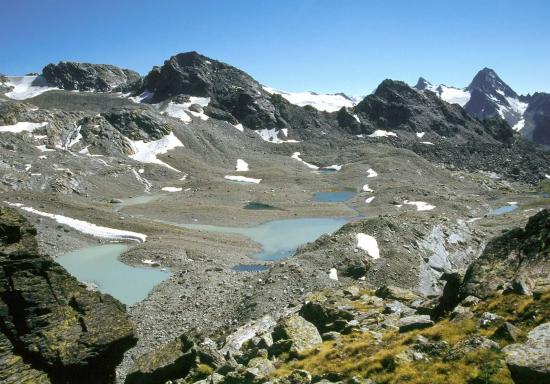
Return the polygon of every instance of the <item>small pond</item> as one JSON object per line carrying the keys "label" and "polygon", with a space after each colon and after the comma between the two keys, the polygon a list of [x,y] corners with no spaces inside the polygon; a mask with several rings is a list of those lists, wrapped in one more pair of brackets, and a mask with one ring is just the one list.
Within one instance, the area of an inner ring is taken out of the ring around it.
{"label": "small pond", "polygon": [[357,193],[353,191],[338,191],[336,192],[316,192],[314,195],[314,201],[321,202],[344,202],[350,199]]}
{"label": "small pond", "polygon": [[491,209],[488,214],[491,216],[497,216],[509,213],[515,210],[520,207],[516,204],[510,204],[506,205]]}
{"label": "small pond", "polygon": [[118,257],[130,247],[126,244],[114,243],[89,247],[67,253],[56,258],[55,261],[61,265],[72,275],[82,282],[97,284],[99,291],[110,294],[128,306],[132,305],[144,299],[154,286],[166,279],[170,276],[170,272],[148,267],[133,267],[120,262]]}
{"label": "small pond", "polygon": [[255,210],[280,210],[280,208],[267,204],[259,202],[248,202],[244,207],[244,209]]}
{"label": "small pond", "polygon": [[242,235],[248,237],[262,246],[262,250],[252,257],[261,260],[278,260],[291,256],[298,247],[302,245],[315,240],[323,234],[332,233],[337,230],[350,220],[346,218],[323,217],[325,218],[310,218],[288,219],[276,220],[260,224],[253,227],[228,227],[211,225],[195,224],[176,224],[185,228],[215,232],[229,233]]}

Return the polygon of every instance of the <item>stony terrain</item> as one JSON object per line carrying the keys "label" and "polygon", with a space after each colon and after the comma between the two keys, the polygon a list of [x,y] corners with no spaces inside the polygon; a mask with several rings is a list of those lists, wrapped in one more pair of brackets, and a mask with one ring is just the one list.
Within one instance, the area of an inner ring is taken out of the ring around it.
{"label": "stony terrain", "polygon": [[[504,119],[477,120],[457,104],[449,104],[432,92],[415,89],[399,81],[387,80],[357,105],[329,113],[309,106],[301,107],[268,90],[242,70],[193,52],[175,55],[143,77],[112,66],[63,62],[46,66],[40,76],[27,79],[1,78],[0,112],[0,201],[19,210],[36,229],[38,251],[55,257],[102,242],[125,241],[132,245],[120,258],[129,265],[143,266],[144,260],[172,271],[172,275],[154,288],[144,300],[127,309],[135,325],[136,346],[127,352],[117,370],[119,382],[157,381],[168,376],[200,380],[215,370],[230,382],[243,382],[241,365],[250,365],[250,357],[227,357],[244,335],[261,328],[263,333],[301,307],[308,296],[317,291],[362,311],[343,315],[346,321],[365,320],[365,311],[407,305],[410,316],[442,315],[457,304],[461,276],[492,275],[507,280],[494,260],[470,268],[492,238],[513,227],[523,227],[530,217],[549,205],[550,152],[513,131]],[[188,224],[206,224],[230,227],[250,227],[275,220],[309,217],[341,217],[349,222],[341,228],[299,248],[291,258],[273,262],[254,259],[261,246],[243,235],[184,228]],[[284,349],[296,326],[323,335],[326,326],[301,313],[282,324],[273,336]],[[385,286],[405,289],[420,302],[395,304],[374,291]],[[318,202],[314,193],[349,191],[354,193],[346,202]],[[277,376],[284,376],[295,362],[278,358],[271,362],[256,360],[260,371],[277,362]],[[266,271],[238,272],[232,268],[241,265],[266,265]],[[398,315],[370,323],[375,331],[386,321],[397,328]],[[446,305],[437,306],[439,296],[456,287]],[[526,273],[541,270],[548,261],[542,257]],[[494,208],[520,207],[503,215],[491,213]],[[521,241],[533,242],[531,227],[526,228]],[[308,343],[288,355],[308,354]],[[248,178],[248,183],[231,182],[227,177]],[[351,295],[342,290],[351,286],[357,287]],[[536,308],[547,303],[536,298]],[[521,261],[516,278],[525,267]],[[487,249],[503,250],[498,244]],[[233,333],[233,342],[224,342]],[[246,209],[251,204],[262,209]]]}

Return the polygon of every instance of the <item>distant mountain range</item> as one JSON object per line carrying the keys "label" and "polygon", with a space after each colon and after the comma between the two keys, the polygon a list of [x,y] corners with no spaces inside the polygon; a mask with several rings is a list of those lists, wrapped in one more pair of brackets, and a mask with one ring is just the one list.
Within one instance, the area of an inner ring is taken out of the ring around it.
{"label": "distant mountain range", "polygon": [[454,87],[443,84],[435,86],[425,79],[420,77],[415,87],[418,90],[434,92],[445,101],[461,105],[470,115],[482,119],[502,118],[516,131],[521,133],[524,137],[546,146],[550,145],[550,94],[538,92],[532,95],[519,95],[498,76],[494,70],[485,68],[478,72],[469,85],[465,88]]}

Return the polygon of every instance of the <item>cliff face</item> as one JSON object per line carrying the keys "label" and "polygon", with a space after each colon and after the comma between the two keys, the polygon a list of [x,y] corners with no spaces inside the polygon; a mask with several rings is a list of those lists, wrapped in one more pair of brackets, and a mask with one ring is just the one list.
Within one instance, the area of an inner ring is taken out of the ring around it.
{"label": "cliff face", "polygon": [[0,206],[0,381],[10,383],[32,382],[47,383],[108,383],[113,381],[115,367],[120,361],[124,352],[135,344],[134,326],[126,313],[125,307],[111,296],[89,291],[49,257],[38,254],[34,228],[14,210]]}

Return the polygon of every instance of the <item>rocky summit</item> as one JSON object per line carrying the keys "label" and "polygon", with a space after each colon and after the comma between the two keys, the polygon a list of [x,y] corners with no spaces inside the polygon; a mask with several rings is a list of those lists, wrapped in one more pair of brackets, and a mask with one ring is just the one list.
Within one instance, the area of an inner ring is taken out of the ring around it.
{"label": "rocky summit", "polygon": [[548,147],[548,94],[519,95],[491,69],[481,69],[468,87],[435,86],[422,77],[414,87],[396,79],[385,79],[366,97],[276,90],[232,65],[196,52],[178,53],[143,73],[110,65],[66,61],[46,65],[39,74],[0,77],[0,377],[2,383],[106,383],[297,384],[488,383],[519,384],[548,382],[550,303],[550,154]]}

